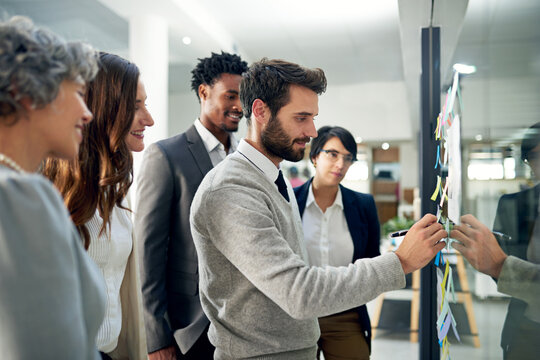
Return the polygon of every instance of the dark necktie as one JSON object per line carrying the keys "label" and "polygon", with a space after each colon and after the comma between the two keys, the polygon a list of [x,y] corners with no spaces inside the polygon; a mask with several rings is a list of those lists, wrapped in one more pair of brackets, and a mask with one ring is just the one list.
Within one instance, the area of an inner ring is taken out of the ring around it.
{"label": "dark necktie", "polygon": [[278,189],[281,194],[286,200],[288,202],[289,202],[289,198],[287,188],[287,186],[284,180],[283,175],[281,170],[279,170],[279,174],[275,182],[275,183],[278,187]]}

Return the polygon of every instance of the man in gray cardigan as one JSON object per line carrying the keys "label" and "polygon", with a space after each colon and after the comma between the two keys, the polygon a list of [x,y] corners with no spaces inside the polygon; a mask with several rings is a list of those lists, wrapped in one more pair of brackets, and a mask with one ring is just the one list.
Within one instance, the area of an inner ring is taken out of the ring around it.
{"label": "man in gray cardigan", "polygon": [[360,306],[383,292],[404,287],[406,274],[426,265],[445,244],[439,241],[447,235],[433,215],[427,215],[411,228],[397,251],[374,258],[361,259],[346,267],[309,267],[306,263],[306,253],[303,242],[303,232],[295,197],[289,184],[284,181],[279,165],[282,160],[297,161],[303,158],[305,145],[317,135],[313,121],[318,112],[318,95],[325,91],[326,79],[322,70],[305,68],[285,61],[263,59],[250,67],[243,77],[240,89],[240,96],[248,125],[248,134],[239,144],[237,151],[208,173],[196,193],[191,210],[191,229],[199,260],[200,294],[202,306],[210,321],[209,338],[216,348],[215,359],[269,359],[314,360],[316,355],[316,343],[320,334],[317,318]]}

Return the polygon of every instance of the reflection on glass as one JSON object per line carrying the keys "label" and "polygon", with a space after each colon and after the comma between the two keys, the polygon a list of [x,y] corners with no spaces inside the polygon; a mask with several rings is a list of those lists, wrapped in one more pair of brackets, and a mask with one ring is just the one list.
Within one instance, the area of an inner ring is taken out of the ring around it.
{"label": "reflection on glass", "polygon": [[516,175],[516,168],[515,159],[513,158],[506,158],[503,160],[504,174],[504,178],[507,179],[515,179]]}
{"label": "reflection on glass", "polygon": [[474,145],[470,146],[469,161],[467,168],[467,176],[469,180],[494,180],[507,179],[509,180],[519,178],[529,179],[532,177],[530,169],[520,158],[520,150],[515,150],[516,145],[512,144],[507,146]]}
{"label": "reflection on glass", "polygon": [[[540,267],[540,236],[539,206],[540,184],[511,194],[504,195],[499,199],[493,230],[504,235],[496,237],[505,253],[527,261],[515,265],[507,269],[507,279],[510,279],[510,285],[505,292],[513,297],[510,302],[502,334],[501,343],[504,353],[505,359],[524,359],[536,357],[540,348],[537,341],[540,330],[540,303],[538,299],[540,295],[539,287]],[[521,149],[521,159],[531,167],[533,173],[538,180],[540,173],[540,122],[530,128],[522,142]]]}
{"label": "reflection on glass", "polygon": [[[497,230],[511,236],[512,240],[499,239],[502,248],[516,260],[538,267],[533,261],[535,257],[528,257],[538,243],[535,237],[539,200],[534,172],[521,158],[521,144],[525,133],[530,126],[540,120],[539,92],[540,86],[540,55],[538,18],[540,13],[540,1],[505,0],[495,1],[469,0],[459,40],[450,64],[459,63],[473,64],[477,66],[477,73],[460,77],[463,105],[462,113],[463,175],[463,214],[471,213],[491,230]],[[451,353],[452,358],[477,359],[540,359],[540,333],[538,329],[540,322],[531,314],[540,308],[539,302],[518,300],[522,294],[514,292],[507,297],[496,290],[502,284],[467,266],[468,276],[471,280],[476,321],[481,344],[479,348],[471,347],[471,338],[467,336],[467,318],[456,319],[464,331],[461,345],[454,341]],[[535,294],[534,285],[539,286],[539,281],[523,276],[512,281],[516,288],[530,295]],[[450,77],[447,71],[442,80],[447,83]],[[485,251],[492,251],[493,247],[486,246]],[[530,271],[527,276],[534,276],[534,271]]]}
{"label": "reflection on glass", "polygon": [[503,163],[499,160],[470,160],[467,171],[468,178],[472,180],[483,180],[502,179],[504,176],[504,168]]}

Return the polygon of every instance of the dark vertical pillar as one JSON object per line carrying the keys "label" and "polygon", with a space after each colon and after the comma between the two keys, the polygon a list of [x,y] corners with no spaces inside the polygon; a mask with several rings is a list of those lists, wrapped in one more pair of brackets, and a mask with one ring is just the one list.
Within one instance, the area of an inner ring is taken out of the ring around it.
{"label": "dark vertical pillar", "polygon": [[[422,59],[421,92],[420,146],[420,178],[420,186],[421,208],[422,215],[429,213],[436,214],[437,206],[430,198],[436,186],[436,170],[434,166],[436,159],[436,145],[434,134],[437,116],[440,110],[440,95],[441,91],[440,78],[440,27],[422,28]],[[435,265],[433,261],[421,270],[419,331],[420,347],[420,360],[426,360],[430,359],[439,360],[440,354],[437,338],[436,325],[437,304],[436,275]]]}

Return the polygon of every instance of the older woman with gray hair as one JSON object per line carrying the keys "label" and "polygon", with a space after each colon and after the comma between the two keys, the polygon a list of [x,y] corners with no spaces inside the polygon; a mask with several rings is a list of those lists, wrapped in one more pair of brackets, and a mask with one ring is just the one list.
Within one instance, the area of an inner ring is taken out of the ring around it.
{"label": "older woman with gray hair", "polygon": [[79,43],[67,43],[54,34],[38,28],[27,18],[15,17],[0,23],[0,350],[2,359],[100,359],[94,342],[104,315],[105,303],[103,278],[85,252],[78,234],[70,219],[61,197],[49,181],[35,172],[46,157],[51,156],[67,159],[73,159],[78,152],[84,126],[93,119],[84,101],[85,86],[97,73],[97,60],[95,51],[90,46]]}

